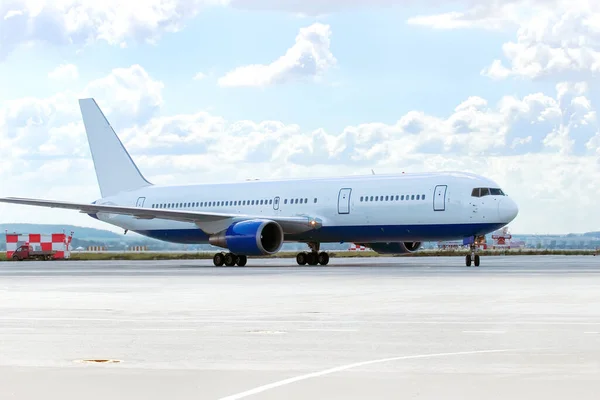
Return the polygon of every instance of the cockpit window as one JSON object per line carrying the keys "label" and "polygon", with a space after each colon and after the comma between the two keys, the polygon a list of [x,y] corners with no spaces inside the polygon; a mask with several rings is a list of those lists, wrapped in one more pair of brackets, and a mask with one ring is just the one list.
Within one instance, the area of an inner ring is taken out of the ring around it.
{"label": "cockpit window", "polygon": [[472,197],[481,197],[490,195],[499,196],[505,196],[505,193],[499,188],[474,188],[472,191]]}

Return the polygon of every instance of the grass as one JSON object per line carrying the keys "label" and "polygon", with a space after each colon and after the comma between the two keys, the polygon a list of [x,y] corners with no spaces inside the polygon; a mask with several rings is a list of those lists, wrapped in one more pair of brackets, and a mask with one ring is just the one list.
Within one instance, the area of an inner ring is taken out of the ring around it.
{"label": "grass", "polygon": [[[70,260],[74,261],[103,260],[178,260],[201,259],[212,259],[214,253],[160,253],[128,252],[117,253],[115,252],[86,252],[84,253],[72,253]],[[391,256],[396,257],[420,257],[443,256],[460,256],[464,257],[469,252],[464,250],[422,250],[408,255],[382,255],[371,251],[353,252],[347,251],[329,252],[331,257],[342,258],[362,258]],[[593,255],[597,253],[593,250],[556,250],[514,249],[512,250],[488,250],[477,252],[482,256],[554,255]],[[273,256],[261,257],[259,258],[294,258],[297,252],[281,252]],[[6,261],[6,252],[0,252],[0,261]]]}

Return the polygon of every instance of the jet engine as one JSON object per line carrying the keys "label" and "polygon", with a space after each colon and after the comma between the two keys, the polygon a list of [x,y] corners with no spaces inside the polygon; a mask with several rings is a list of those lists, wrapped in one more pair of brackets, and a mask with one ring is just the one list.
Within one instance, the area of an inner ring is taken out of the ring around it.
{"label": "jet engine", "polygon": [[225,230],[209,237],[209,243],[216,246],[226,248],[231,252],[235,254],[252,256],[265,255],[270,255],[276,253],[280,250],[284,240],[283,230],[279,224],[273,221],[256,219],[236,222],[231,225]]}
{"label": "jet engine", "polygon": [[365,244],[365,246],[370,248],[374,251],[381,254],[407,254],[416,252],[423,244],[420,242],[391,242],[389,243],[375,243]]}

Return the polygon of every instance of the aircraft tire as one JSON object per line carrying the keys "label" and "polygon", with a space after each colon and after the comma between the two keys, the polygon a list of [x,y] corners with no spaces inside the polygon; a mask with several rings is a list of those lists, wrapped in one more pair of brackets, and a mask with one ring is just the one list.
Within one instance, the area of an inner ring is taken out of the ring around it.
{"label": "aircraft tire", "polygon": [[221,253],[216,253],[213,258],[213,261],[214,265],[218,267],[223,266],[225,259],[224,255]]}
{"label": "aircraft tire", "polygon": [[474,259],[474,263],[475,267],[479,267],[480,263],[480,257],[479,255],[475,255]]}
{"label": "aircraft tire", "polygon": [[243,255],[238,255],[236,259],[236,264],[241,267],[245,266],[247,263],[247,256]]}
{"label": "aircraft tire", "polygon": [[319,262],[318,253],[312,252],[308,253],[307,252],[306,260],[307,264],[313,266],[318,265]]}
{"label": "aircraft tire", "polygon": [[465,262],[467,267],[470,267],[472,263],[472,259],[470,254],[469,253],[466,257],[466,262]]}
{"label": "aircraft tire", "polygon": [[329,257],[328,253],[324,252],[320,252],[318,256],[318,263],[322,265],[327,265],[329,262]]}
{"label": "aircraft tire", "polygon": [[232,253],[227,253],[224,258],[224,264],[229,267],[232,267],[236,265],[237,257]]}
{"label": "aircraft tire", "polygon": [[296,261],[298,265],[305,265],[307,262],[307,253],[303,252],[299,252],[296,257]]}

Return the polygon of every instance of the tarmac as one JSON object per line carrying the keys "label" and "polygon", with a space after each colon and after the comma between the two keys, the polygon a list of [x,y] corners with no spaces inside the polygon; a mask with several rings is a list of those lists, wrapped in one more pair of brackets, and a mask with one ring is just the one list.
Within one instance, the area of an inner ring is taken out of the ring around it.
{"label": "tarmac", "polygon": [[[598,399],[600,391],[600,256],[483,256],[480,268],[466,268],[462,257],[437,257],[333,259],[328,267],[298,267],[292,259],[249,260],[247,268],[215,268],[209,260],[170,261],[0,262],[0,399],[228,399],[503,399]],[[101,363],[83,360],[111,360]]]}

